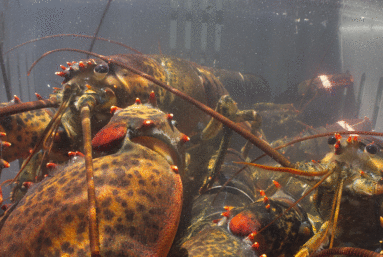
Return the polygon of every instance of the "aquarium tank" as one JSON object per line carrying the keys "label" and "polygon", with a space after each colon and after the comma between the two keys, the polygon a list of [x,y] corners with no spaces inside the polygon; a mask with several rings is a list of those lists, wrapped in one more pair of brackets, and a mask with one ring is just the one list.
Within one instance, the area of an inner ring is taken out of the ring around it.
{"label": "aquarium tank", "polygon": [[[383,2],[377,0],[25,0],[2,0],[0,4],[0,167],[1,174],[0,256],[249,256],[310,255],[325,248],[323,254],[376,255],[381,251],[383,206],[382,167],[383,95]],[[315,236],[324,238],[317,246],[309,242]],[[43,103],[48,105],[37,110],[31,109]]]}

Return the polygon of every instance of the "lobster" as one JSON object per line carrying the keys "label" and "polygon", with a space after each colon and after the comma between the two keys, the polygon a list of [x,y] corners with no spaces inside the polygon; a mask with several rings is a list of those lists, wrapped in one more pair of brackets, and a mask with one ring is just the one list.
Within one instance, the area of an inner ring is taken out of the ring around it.
{"label": "lobster", "polygon": [[[169,122],[169,116],[150,105],[135,104],[116,112],[110,122],[93,140],[94,147],[99,150],[112,149],[111,142],[105,138],[104,131],[112,129],[120,132],[114,143],[119,145],[116,153],[102,156],[93,160],[97,202],[98,224],[101,241],[101,256],[166,256],[177,229],[182,203],[182,184],[180,176],[184,168],[183,148],[185,136],[175,128],[174,123]],[[89,220],[87,216],[85,167],[84,158],[80,156],[71,161],[70,164],[58,167],[44,180],[30,188],[17,207],[8,217],[2,228],[1,253],[9,256],[47,256],[60,253],[81,256],[89,255],[89,248],[87,224]]]}
{"label": "lobster", "polygon": [[[327,140],[334,150],[326,155],[321,161],[314,161],[309,163],[297,162],[294,168],[272,167],[251,163],[241,162],[239,163],[253,166],[267,170],[287,172],[285,176],[278,178],[285,183],[291,179],[291,174],[295,174],[298,179],[312,185],[311,189],[306,191],[300,199],[288,208],[286,212],[315,190],[312,201],[306,201],[304,207],[308,212],[312,209],[318,212],[320,218],[318,232],[301,247],[296,256],[308,256],[320,249],[329,245],[330,250],[333,246],[351,245],[373,250],[378,248],[378,240],[382,235],[380,219],[382,196],[381,157],[377,156],[379,148],[374,144],[367,144],[363,153],[360,149],[361,145],[365,145],[355,136],[351,136],[346,140],[341,139],[341,135],[336,133]],[[355,135],[381,135],[381,133],[360,131],[354,131]],[[338,133],[350,134],[349,130]],[[370,252],[366,255],[372,256],[375,254]],[[322,176],[319,181],[314,178]],[[372,214],[366,216],[366,212]],[[244,220],[250,219],[244,216]],[[345,252],[339,250],[333,252]],[[266,228],[275,221],[264,227]],[[324,136],[332,133],[325,133]],[[358,212],[354,210],[360,208]]]}
{"label": "lobster", "polygon": [[[240,154],[233,149],[229,149],[222,164],[219,177],[210,188],[194,198],[191,213],[191,223],[184,235],[180,240],[176,249],[170,256],[259,256],[263,254],[270,256],[288,255],[297,250],[312,234],[312,229],[305,212],[302,208],[298,207],[293,211],[280,219],[264,233],[256,236],[247,236],[259,228],[265,226],[293,202],[292,197],[281,191],[269,198],[258,195],[260,190],[258,178],[254,176],[255,170],[251,167],[245,167],[242,173],[237,176],[216,196],[217,192],[221,189],[223,185],[240,166],[232,162],[244,161]],[[248,215],[252,216],[252,224],[241,223],[242,217]],[[211,170],[219,155],[213,155],[209,166]]]}

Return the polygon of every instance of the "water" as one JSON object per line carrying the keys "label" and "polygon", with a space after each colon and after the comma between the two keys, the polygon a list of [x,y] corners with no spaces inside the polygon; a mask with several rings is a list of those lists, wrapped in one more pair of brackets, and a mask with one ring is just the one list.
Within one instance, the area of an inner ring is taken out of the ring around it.
{"label": "water", "polygon": [[[55,1],[19,0],[15,1],[3,1],[0,5],[0,39],[3,43],[3,51],[29,40],[59,34],[69,34],[94,35],[99,26],[98,36],[127,44],[145,54],[162,54],[179,57],[205,66],[240,72],[240,74],[253,74],[266,80],[269,87],[268,94],[260,97],[278,103],[294,102],[297,109],[305,106],[298,94],[298,84],[320,75],[344,74],[348,72],[353,78],[353,84],[348,89],[331,92],[310,103],[305,122],[311,125],[330,123],[345,116],[349,108],[348,119],[358,112],[360,118],[367,117],[373,120],[373,130],[382,131],[383,121],[381,113],[380,89],[383,73],[381,68],[382,58],[382,3],[378,1],[367,1],[346,0],[322,1],[306,0],[302,1],[200,0],[150,0],[112,1],[100,25],[108,1]],[[87,57],[77,53],[65,52],[55,53],[44,58],[36,66],[29,77],[25,75],[31,64],[45,52],[60,48],[73,48],[89,50],[92,40],[72,37],[60,37],[30,43],[5,55],[4,60],[11,96],[16,94],[24,101],[36,100],[33,93],[37,92],[47,98],[55,86],[60,88],[62,79],[53,74],[60,69],[59,65]],[[105,55],[130,52],[126,49],[107,42],[96,41],[92,51]],[[255,99],[239,90],[228,89],[242,108],[252,108]],[[12,162],[12,168],[3,172],[3,180],[12,177],[18,165]],[[3,82],[0,88],[0,102],[9,101]]]}

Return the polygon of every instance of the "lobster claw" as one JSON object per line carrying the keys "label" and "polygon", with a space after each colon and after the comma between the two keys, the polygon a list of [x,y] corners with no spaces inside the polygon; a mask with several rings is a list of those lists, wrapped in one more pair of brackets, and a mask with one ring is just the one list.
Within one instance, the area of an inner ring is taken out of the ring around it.
{"label": "lobster claw", "polygon": [[105,126],[102,130],[100,130],[92,140],[92,145],[95,151],[113,151],[113,149],[119,149],[119,147],[123,141],[125,137],[127,132],[127,128],[125,124],[123,123],[109,123],[109,124]]}

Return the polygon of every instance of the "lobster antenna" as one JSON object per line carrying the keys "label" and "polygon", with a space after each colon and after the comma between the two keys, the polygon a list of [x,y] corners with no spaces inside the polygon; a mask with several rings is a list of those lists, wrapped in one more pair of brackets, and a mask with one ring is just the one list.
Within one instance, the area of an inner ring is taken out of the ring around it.
{"label": "lobster antenna", "polygon": [[94,39],[104,41],[111,43],[116,44],[132,51],[138,54],[142,54],[142,53],[135,49],[127,45],[120,42],[104,38],[100,37],[96,37],[87,35],[71,34],[59,34],[55,35],[52,35],[39,38],[30,40],[21,44],[18,45],[6,51],[3,55],[3,56],[14,50],[27,44],[35,42],[46,39],[60,37],[76,37],[83,38]]}
{"label": "lobster antenna", "polygon": [[113,0],[108,0],[108,2],[106,6],[102,16],[99,24],[96,30],[90,46],[89,51],[92,52],[94,44],[95,44],[95,41],[101,26],[107,11],[108,11],[109,8],[112,1]]}
{"label": "lobster antenna", "polygon": [[92,156],[91,133],[91,124],[90,120],[91,115],[90,113],[91,108],[89,104],[85,104],[85,105],[81,107],[81,120],[83,132],[84,148],[85,158],[86,176],[87,180],[88,204],[89,228],[89,233],[91,256],[94,257],[100,257],[100,243],[98,227],[97,218],[96,203],[96,199],[93,167]]}
{"label": "lobster antenna", "polygon": [[1,40],[0,45],[0,66],[3,78],[3,81],[7,97],[7,98],[9,102],[12,98],[11,93],[12,95],[11,90],[10,83],[8,79],[4,61],[2,52],[3,50],[3,43]]}
{"label": "lobster antenna", "polygon": [[291,167],[290,161],[281,154],[273,149],[268,143],[257,137],[247,130],[244,129],[229,119],[218,113],[209,107],[205,105],[184,93],[172,87],[167,84],[162,82],[157,79],[122,62],[114,60],[102,55],[87,51],[78,49],[66,48],[56,49],[45,53],[36,60],[29,69],[28,74],[29,75],[34,66],[43,58],[52,53],[66,51],[77,52],[94,56],[103,60],[109,63],[113,63],[134,73],[148,80],[179,97],[192,104],[205,113],[211,116],[221,122],[228,127],[236,132],[259,148],[266,153],[272,158],[285,167]]}

